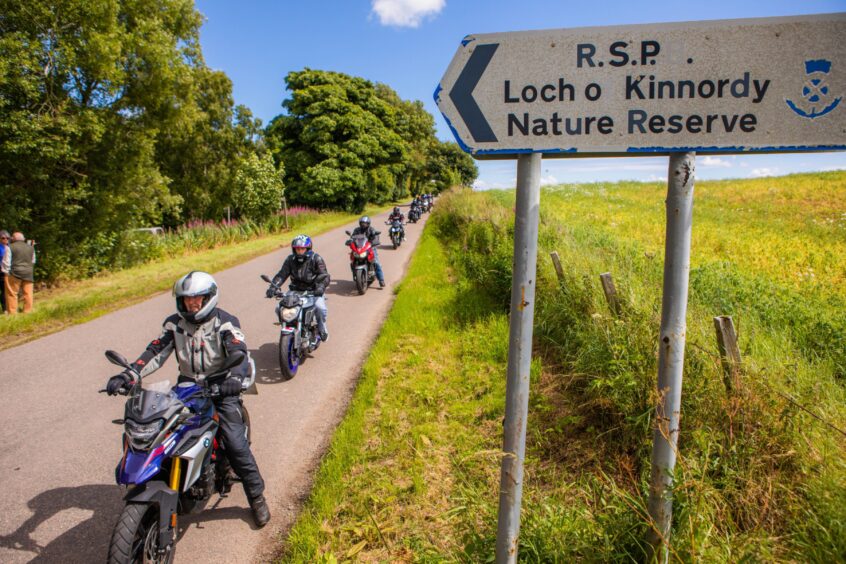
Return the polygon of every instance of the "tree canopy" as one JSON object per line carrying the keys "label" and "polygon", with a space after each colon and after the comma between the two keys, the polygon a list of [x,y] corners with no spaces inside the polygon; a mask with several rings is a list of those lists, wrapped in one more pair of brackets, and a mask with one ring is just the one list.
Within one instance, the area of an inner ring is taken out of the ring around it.
{"label": "tree canopy", "polygon": [[434,120],[421,103],[402,100],[390,87],[340,73],[307,69],[287,74],[286,83],[291,96],[282,103],[286,111],[264,129],[248,108],[234,104],[231,81],[224,73],[205,66],[198,36],[203,17],[189,0],[0,0],[0,228],[22,231],[39,242],[39,277],[81,277],[106,267],[96,257],[130,228],[154,225],[175,227],[191,219],[219,219],[228,207],[251,219],[267,216],[279,207],[284,170],[288,201],[314,207],[359,210],[369,203],[382,203],[425,191],[439,190],[455,182],[470,183],[477,173],[471,158],[435,138]]}
{"label": "tree canopy", "polygon": [[440,166],[447,166],[458,172],[452,178],[473,180],[478,172],[470,156],[453,150],[454,144],[440,143],[435,136],[434,120],[419,101],[405,102],[389,86],[336,72],[305,69],[287,74],[286,83],[291,96],[282,103],[287,112],[274,118],[266,130],[267,143],[277,160],[285,163],[289,199],[293,202],[358,211],[368,202],[380,203],[427,191],[438,191],[447,186],[449,173]]}

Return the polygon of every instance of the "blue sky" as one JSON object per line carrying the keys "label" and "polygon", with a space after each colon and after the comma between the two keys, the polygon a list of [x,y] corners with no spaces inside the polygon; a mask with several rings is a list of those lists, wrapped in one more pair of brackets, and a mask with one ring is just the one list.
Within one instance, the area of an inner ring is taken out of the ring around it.
{"label": "blue sky", "polygon": [[[200,36],[207,65],[225,72],[233,80],[235,101],[249,107],[265,124],[282,111],[281,104],[285,98],[284,77],[288,72],[306,67],[343,72],[390,85],[402,98],[421,100],[436,119],[438,138],[453,139],[431,96],[461,41],[466,34],[540,29],[809,14],[846,11],[846,0],[766,1],[714,0],[682,3],[676,2],[511,0],[260,0],[237,2],[222,0],[196,0],[197,9],[207,17]],[[846,152],[706,157],[697,158],[697,177],[704,179],[781,175],[793,172],[846,169]],[[543,183],[665,179],[667,172],[667,157],[544,160]],[[480,161],[478,187],[514,187],[516,172],[515,161]]]}

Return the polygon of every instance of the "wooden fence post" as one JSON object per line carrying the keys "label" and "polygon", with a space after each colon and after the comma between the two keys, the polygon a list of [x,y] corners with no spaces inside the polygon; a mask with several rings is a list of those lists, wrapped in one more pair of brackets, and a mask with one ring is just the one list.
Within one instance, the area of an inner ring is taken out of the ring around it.
{"label": "wooden fence post", "polygon": [[557,251],[552,251],[550,254],[559,282],[564,282],[564,272]]}
{"label": "wooden fence post", "polygon": [[713,318],[715,327],[726,389],[730,392],[738,387],[739,382],[738,379],[741,362],[741,357],[737,342],[737,336],[731,316],[719,316]]}
{"label": "wooden fence post", "polygon": [[600,277],[601,283],[608,303],[610,308],[615,315],[620,315],[620,304],[617,295],[616,289],[610,272],[601,274]]}

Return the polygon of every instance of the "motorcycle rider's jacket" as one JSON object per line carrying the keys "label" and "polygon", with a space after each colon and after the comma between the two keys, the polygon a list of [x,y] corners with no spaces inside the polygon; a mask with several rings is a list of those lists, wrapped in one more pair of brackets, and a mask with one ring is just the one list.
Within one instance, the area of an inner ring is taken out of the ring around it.
{"label": "motorcycle rider's jacket", "polygon": [[376,231],[372,226],[368,226],[367,229],[362,229],[360,226],[355,228],[352,232],[353,236],[361,234],[365,234],[369,242],[374,246],[378,244],[380,232]]}
{"label": "motorcycle rider's jacket", "polygon": [[273,277],[272,286],[279,288],[290,276],[291,280],[291,288],[296,291],[312,291],[319,296],[324,293],[330,282],[330,277],[325,262],[320,255],[309,250],[304,260],[299,261],[297,256],[293,254],[287,257],[278,273]]}
{"label": "motorcycle rider's jacket", "polygon": [[392,213],[388,216],[388,220],[389,222],[398,221],[403,222],[404,220],[404,214],[400,213],[396,214]]}
{"label": "motorcycle rider's jacket", "polygon": [[164,322],[162,334],[152,341],[134,364],[134,368],[144,377],[160,368],[175,350],[181,376],[198,381],[204,380],[207,375],[220,371],[225,358],[235,351],[242,351],[246,355],[244,361],[230,370],[230,375],[236,377],[249,386],[252,373],[249,364],[249,353],[239,321],[236,317],[217,307],[204,323],[196,324],[190,323],[177,314],[170,315]]}

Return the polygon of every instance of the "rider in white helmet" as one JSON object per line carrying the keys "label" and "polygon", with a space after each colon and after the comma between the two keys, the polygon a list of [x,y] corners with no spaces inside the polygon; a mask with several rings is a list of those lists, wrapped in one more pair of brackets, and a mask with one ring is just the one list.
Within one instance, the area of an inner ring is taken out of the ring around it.
{"label": "rider in white helmet", "polygon": [[[244,336],[237,318],[217,307],[219,296],[218,285],[209,273],[194,271],[183,276],[174,284],[173,291],[177,313],[169,316],[164,322],[162,335],[152,341],[134,364],[134,368],[143,378],[159,368],[175,350],[180,373],[179,381],[202,381],[208,375],[220,371],[226,357],[236,351],[243,351],[246,360],[230,370],[229,375],[219,383],[220,397],[215,399],[215,406],[219,416],[220,432],[224,440],[226,454],[234,471],[241,479],[257,525],[262,527],[270,520],[270,512],[263,494],[265,486],[246,437],[246,428],[241,409],[240,393],[252,383],[254,377]],[[110,378],[106,388],[110,395],[133,384],[133,374],[128,370]]]}

